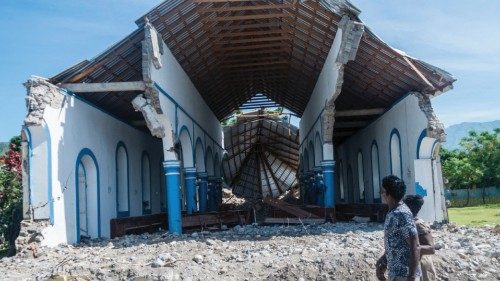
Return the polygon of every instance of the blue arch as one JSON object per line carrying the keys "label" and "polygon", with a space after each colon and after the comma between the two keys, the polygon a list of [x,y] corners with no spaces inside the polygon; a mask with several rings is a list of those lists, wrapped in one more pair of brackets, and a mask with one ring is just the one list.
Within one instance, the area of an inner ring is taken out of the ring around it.
{"label": "blue arch", "polygon": [[310,170],[309,165],[310,164],[309,160],[309,156],[308,149],[306,148],[304,148],[303,152],[303,156],[304,166],[305,164],[304,168],[304,172],[306,172]]}
{"label": "blue arch", "polygon": [[205,172],[206,170],[206,158],[204,142],[202,141],[200,137],[199,136],[196,140],[194,147],[193,154],[193,162],[195,165],[196,167],[196,148],[199,142],[201,145],[203,155],[203,159],[205,167]]}
{"label": "blue arch", "polygon": [[[311,171],[315,166],[315,155],[314,144],[312,140],[309,140],[309,145],[308,143],[309,149],[310,158],[312,156],[312,158],[313,167],[309,167],[311,168]],[[312,159],[310,159],[308,159],[310,160]]]}
{"label": "blue arch", "polygon": [[[76,223],[77,243],[81,242],[80,241],[80,215],[79,210],[80,212],[79,199],[79,189],[78,168],[81,161],[84,156],[89,156],[94,163],[96,169],[97,189],[97,209],[98,231],[98,237],[101,237],[101,222],[100,199],[100,174],[98,162],[94,154],[91,150],[87,148],[83,148],[79,153],[76,160],[75,167],[75,183],[76,205]],[[86,174],[85,168],[83,165],[85,173]]]}
{"label": "blue arch", "polygon": [[[144,150],[142,153],[141,158],[141,178],[142,194],[141,198],[142,206],[142,210],[143,214],[151,214],[152,210],[152,174],[151,163],[151,159],[148,152]],[[150,207],[149,205],[149,210],[145,209],[144,204],[142,200],[144,195],[144,189],[145,191],[144,182],[144,156],[146,156],[149,163],[149,192],[150,196],[149,201]]]}
{"label": "blue arch", "polygon": [[[191,148],[191,155],[193,162],[193,167],[195,162],[194,155],[195,154],[194,152],[195,150],[193,146],[193,141],[189,130],[187,126],[185,125],[183,125],[179,131],[178,136],[177,135],[180,144],[182,148],[182,143],[180,140],[181,134],[182,136],[183,131],[187,131],[186,132],[189,138],[190,143],[189,144]],[[185,148],[183,146],[183,150],[182,153],[184,153]],[[183,160],[184,162],[184,158],[182,158]],[[185,168],[187,167],[183,167],[181,168]],[[184,157],[184,155],[181,156]],[[184,166],[184,163],[183,164]]]}
{"label": "blue arch", "polygon": [[27,144],[28,146],[28,189],[29,191],[28,196],[28,200],[30,207],[32,204],[32,193],[31,195],[32,190],[33,190],[31,185],[32,183],[31,177],[32,173],[32,158],[33,154],[32,139],[31,132],[28,127],[26,127],[22,130],[25,132]]}
{"label": "blue arch", "polygon": [[219,176],[219,178],[222,174],[221,167],[222,167],[221,162],[219,159],[219,152],[216,152],[214,156],[213,169],[214,167],[214,176]]}
{"label": "blue arch", "polygon": [[417,143],[416,152],[416,159],[419,159],[420,146],[422,141],[427,135],[427,131],[428,130],[424,129],[419,136]]}
{"label": "blue arch", "polygon": [[[366,187],[364,184],[365,175],[364,164],[364,156],[361,148],[360,148],[356,156],[356,161],[358,185],[358,189],[359,195],[358,193],[358,198],[360,202],[365,202],[366,200]],[[362,199],[361,196],[362,195],[359,188],[360,186],[361,185],[359,175],[361,169],[362,175],[362,176],[361,180],[363,184],[363,190],[364,194]],[[358,161],[359,155],[361,155],[361,168],[359,165],[359,159]]]}
{"label": "blue arch", "polygon": [[391,131],[391,132],[389,140],[389,145],[390,163],[390,171],[392,175],[392,168],[394,163],[392,163],[392,155],[391,144],[393,135],[397,135],[398,139],[399,147],[400,161],[399,165],[400,163],[401,178],[402,178],[404,173],[403,168],[402,160],[403,156],[402,150],[401,139],[399,131],[395,128]]}
{"label": "blue arch", "polygon": [[323,161],[324,160],[323,147],[323,140],[319,132],[316,132],[314,144],[316,144],[316,140],[319,139],[320,148],[321,154],[321,160],[319,161]]}
{"label": "blue arch", "polygon": [[381,202],[381,198],[379,198],[375,199],[375,192],[373,180],[373,171],[374,173],[373,161],[374,161],[372,153],[373,147],[375,146],[377,154],[377,159],[376,159],[378,166],[378,174],[379,182],[378,184],[380,189],[380,158],[378,146],[376,140],[373,140],[370,149],[370,162],[372,169],[371,168],[372,178],[372,190],[374,203],[379,203]]}
{"label": "blue arch", "polygon": [[[115,176],[116,182],[115,180],[116,192],[116,207],[117,217],[128,217],[130,214],[130,193],[129,186],[130,188],[129,169],[129,158],[128,151],[123,141],[119,141],[117,144],[115,152]],[[121,212],[119,212],[118,203],[119,194],[118,179],[118,151],[120,147],[123,147],[125,151],[126,156],[126,160],[127,190],[127,211]]]}

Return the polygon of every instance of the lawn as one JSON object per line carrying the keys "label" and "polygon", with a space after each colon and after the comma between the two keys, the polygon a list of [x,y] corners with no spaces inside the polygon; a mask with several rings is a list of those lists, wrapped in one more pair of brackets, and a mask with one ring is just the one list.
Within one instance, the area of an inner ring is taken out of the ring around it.
{"label": "lawn", "polygon": [[490,204],[478,206],[471,207],[451,208],[448,209],[449,219],[452,222],[462,225],[466,225],[479,226],[487,224],[491,225],[500,224],[500,203]]}

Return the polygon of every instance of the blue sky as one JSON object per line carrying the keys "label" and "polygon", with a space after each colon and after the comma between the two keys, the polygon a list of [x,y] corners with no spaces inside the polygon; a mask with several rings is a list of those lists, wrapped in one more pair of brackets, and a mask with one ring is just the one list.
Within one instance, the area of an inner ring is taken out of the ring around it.
{"label": "blue sky", "polygon": [[[351,0],[362,11],[361,18],[375,33],[392,46],[402,50],[410,55],[440,67],[452,73],[458,80],[455,84],[455,89],[434,99],[433,103],[438,115],[446,126],[467,121],[486,121],[500,119],[500,101],[497,83],[500,77],[500,1],[480,1],[451,0],[431,1],[399,0]],[[92,58],[136,28],[134,21],[162,0],[74,0],[70,1],[54,0],[3,0],[0,9],[0,100],[0,141],[7,141],[10,137],[19,133],[25,113],[25,90],[22,84],[31,75],[49,77],[82,60]]]}

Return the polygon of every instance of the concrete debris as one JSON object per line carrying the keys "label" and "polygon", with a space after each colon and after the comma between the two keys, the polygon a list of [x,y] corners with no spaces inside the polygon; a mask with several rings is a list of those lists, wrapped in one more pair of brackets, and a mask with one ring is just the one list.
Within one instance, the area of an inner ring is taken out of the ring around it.
{"label": "concrete debris", "polygon": [[355,59],[361,38],[364,32],[364,27],[363,23],[358,22],[350,20],[348,16],[343,16],[339,24],[339,28],[342,29],[342,38],[340,50],[337,59],[338,63],[346,64],[347,62]]}
{"label": "concrete debris", "polygon": [[428,137],[434,138],[441,142],[446,142],[446,136],[443,123],[440,122],[432,107],[429,95],[417,92],[412,92],[418,99],[418,104],[420,108],[425,115],[428,121],[427,131],[428,133]]}
{"label": "concrete debris", "polygon": [[42,125],[44,112],[46,107],[49,106],[55,109],[60,109],[63,105],[65,95],[60,92],[60,88],[50,83],[47,79],[40,77],[32,76],[23,84],[27,90],[26,104],[28,113],[23,123],[27,126],[33,126]]}
{"label": "concrete debris", "polygon": [[[61,246],[54,248],[43,248],[45,255],[39,258],[17,256],[0,259],[0,276],[13,280],[76,280],[126,280],[375,280],[375,262],[383,251],[383,225],[375,223],[327,223],[319,225],[288,225],[270,227],[254,225],[239,226],[220,232],[201,231],[197,238],[187,234],[176,236],[166,233],[134,235],[111,240],[90,240],[78,246]],[[499,262],[500,236],[493,233],[493,226],[477,227],[451,225],[433,225],[433,233],[436,243],[442,247],[433,258],[439,280],[496,280],[500,279]]]}
{"label": "concrete debris", "polygon": [[146,46],[147,48],[153,63],[156,69],[160,69],[162,66],[161,59],[161,55],[163,47],[162,45],[163,43],[155,28],[148,22],[147,22],[144,27],[145,31],[145,38]]}
{"label": "concrete debris", "polygon": [[161,138],[165,137],[165,129],[163,125],[167,122],[164,117],[156,112],[149,102],[150,101],[142,96],[144,95],[139,95],[132,100],[132,104],[135,110],[142,112],[144,118],[146,122],[147,126],[151,132],[152,135],[156,137]]}

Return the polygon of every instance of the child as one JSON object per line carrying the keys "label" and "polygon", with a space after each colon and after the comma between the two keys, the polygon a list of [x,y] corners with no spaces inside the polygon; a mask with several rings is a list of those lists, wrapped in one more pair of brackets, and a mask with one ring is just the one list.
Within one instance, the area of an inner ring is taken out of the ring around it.
{"label": "child", "polygon": [[403,202],[408,206],[413,215],[415,222],[419,239],[421,260],[422,280],[426,281],[429,280],[437,280],[436,275],[431,256],[435,253],[434,241],[432,236],[430,227],[421,219],[416,216],[424,203],[423,198],[419,195],[409,195],[404,198]]}

